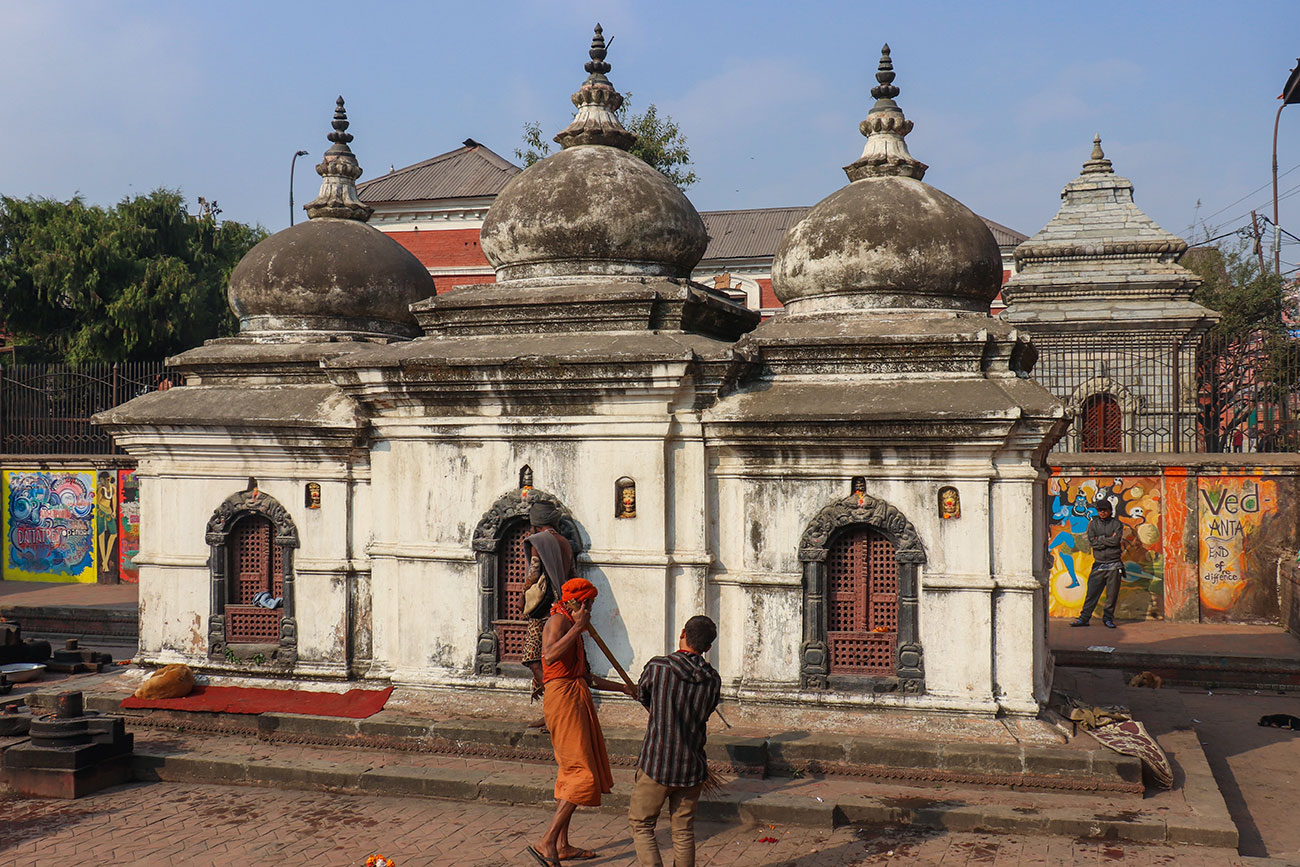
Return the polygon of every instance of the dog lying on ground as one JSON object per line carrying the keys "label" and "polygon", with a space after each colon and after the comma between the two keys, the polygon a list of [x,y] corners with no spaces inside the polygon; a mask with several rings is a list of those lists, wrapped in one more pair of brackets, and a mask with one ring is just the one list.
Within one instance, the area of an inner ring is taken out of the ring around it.
{"label": "dog lying on ground", "polygon": [[1258,725],[1263,726],[1274,727],[1288,729],[1295,731],[1300,731],[1300,719],[1293,715],[1277,713],[1261,716]]}
{"label": "dog lying on ground", "polygon": [[134,693],[135,697],[149,700],[185,697],[193,690],[195,682],[192,670],[186,664],[171,664],[159,669],[146,679]]}
{"label": "dog lying on ground", "polygon": [[1146,687],[1156,689],[1162,688],[1163,680],[1160,676],[1148,671],[1144,671],[1131,678],[1128,684],[1129,687]]}

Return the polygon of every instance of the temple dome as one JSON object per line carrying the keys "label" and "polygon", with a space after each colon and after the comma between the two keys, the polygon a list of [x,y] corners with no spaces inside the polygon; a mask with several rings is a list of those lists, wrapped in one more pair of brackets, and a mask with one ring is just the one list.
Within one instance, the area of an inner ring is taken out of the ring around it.
{"label": "temple dome", "polygon": [[888,46],[884,46],[877,76],[879,84],[870,91],[877,101],[859,128],[868,139],[862,157],[844,169],[852,182],[824,199],[787,232],[775,256],[772,272],[773,290],[791,314],[833,312],[857,309],[947,309],[986,312],[1000,288],[1003,271],[1000,250],[986,223],[963,204],[922,181],[927,166],[910,156],[904,139],[913,126],[892,98],[898,95]]}
{"label": "temple dome", "polygon": [[419,333],[409,304],[436,294],[433,280],[418,259],[393,239],[366,224],[372,210],[358,199],[354,183],[362,171],[348,145],[351,140],[342,97],[338,98],[330,146],[317,170],[322,177],[321,195],[304,207],[311,219],[271,235],[248,252],[231,273],[228,292],[229,303],[239,319],[242,335],[283,337],[319,334],[363,336],[411,336]]}
{"label": "temple dome", "polygon": [[627,151],[637,137],[623,128],[615,113],[624,100],[604,75],[610,70],[601,28],[597,25],[586,70],[590,75],[571,99],[578,110],[573,122],[554,138],[564,149],[523,170],[503,188],[488,211],[480,236],[481,248],[502,282],[518,279],[625,275],[687,278],[707,248],[708,238],[704,223],[691,203],[667,177]]}

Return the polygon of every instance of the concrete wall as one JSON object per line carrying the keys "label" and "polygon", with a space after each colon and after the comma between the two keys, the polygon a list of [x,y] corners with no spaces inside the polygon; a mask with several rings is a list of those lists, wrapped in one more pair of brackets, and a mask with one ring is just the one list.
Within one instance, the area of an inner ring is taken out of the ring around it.
{"label": "concrete wall", "polygon": [[1149,454],[1105,455],[1055,454],[1049,492],[1050,615],[1058,617],[1078,616],[1092,559],[1083,530],[1099,499],[1109,499],[1126,530],[1123,552],[1126,570],[1118,607],[1120,617],[1189,621],[1277,623],[1296,616],[1283,609],[1279,575],[1292,575],[1300,545],[1300,455]]}

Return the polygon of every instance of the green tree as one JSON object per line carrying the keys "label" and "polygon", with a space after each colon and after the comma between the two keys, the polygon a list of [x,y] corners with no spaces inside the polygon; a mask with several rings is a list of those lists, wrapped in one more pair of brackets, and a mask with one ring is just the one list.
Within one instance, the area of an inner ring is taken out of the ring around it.
{"label": "green tree", "polygon": [[[676,122],[668,115],[661,116],[652,102],[642,114],[630,114],[632,93],[623,93],[624,101],[616,113],[620,122],[628,130],[637,135],[637,139],[630,149],[631,153],[662,173],[683,191],[699,179],[693,170],[686,139]],[[533,122],[524,124],[523,147],[515,149],[515,155],[527,167],[549,155],[552,144],[545,139],[540,124]]]}
{"label": "green tree", "polygon": [[1248,241],[1242,241],[1235,244],[1192,248],[1181,263],[1205,281],[1193,294],[1193,301],[1220,312],[1221,318],[1215,330],[1220,335],[1237,336],[1252,333],[1280,334],[1287,329],[1283,314],[1294,315],[1295,310],[1289,310],[1282,277],[1261,266]]}
{"label": "green tree", "polygon": [[1197,360],[1197,377],[1200,436],[1207,451],[1226,451],[1240,448],[1248,440],[1261,451],[1293,451],[1300,447],[1300,432],[1291,408],[1300,405],[1300,342],[1292,336],[1290,323],[1296,322],[1295,298],[1286,293],[1283,278],[1264,267],[1248,241],[1221,246],[1202,246],[1189,251],[1181,263],[1205,281],[1193,294],[1193,300],[1220,313],[1220,320],[1203,341]]}
{"label": "green tree", "polygon": [[198,214],[190,214],[181,193],[160,188],[147,195],[127,198],[110,208],[86,204],[79,196],[67,202],[41,198],[16,199],[0,196],[0,329],[10,335],[24,361],[104,362],[155,359],[198,345],[205,339],[233,334],[238,327],[225,299],[229,273],[247,251],[267,234],[261,227],[219,220],[220,208],[200,197]]}

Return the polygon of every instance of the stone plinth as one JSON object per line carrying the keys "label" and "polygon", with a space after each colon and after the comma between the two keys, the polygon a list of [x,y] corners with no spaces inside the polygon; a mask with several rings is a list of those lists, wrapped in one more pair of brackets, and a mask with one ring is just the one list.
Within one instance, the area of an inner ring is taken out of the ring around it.
{"label": "stone plinth", "polygon": [[30,742],[9,748],[3,755],[3,781],[9,789],[24,796],[74,799],[130,780],[133,736],[125,732],[123,718],[84,712],[80,691],[60,694],[56,713],[32,719],[30,725]]}

